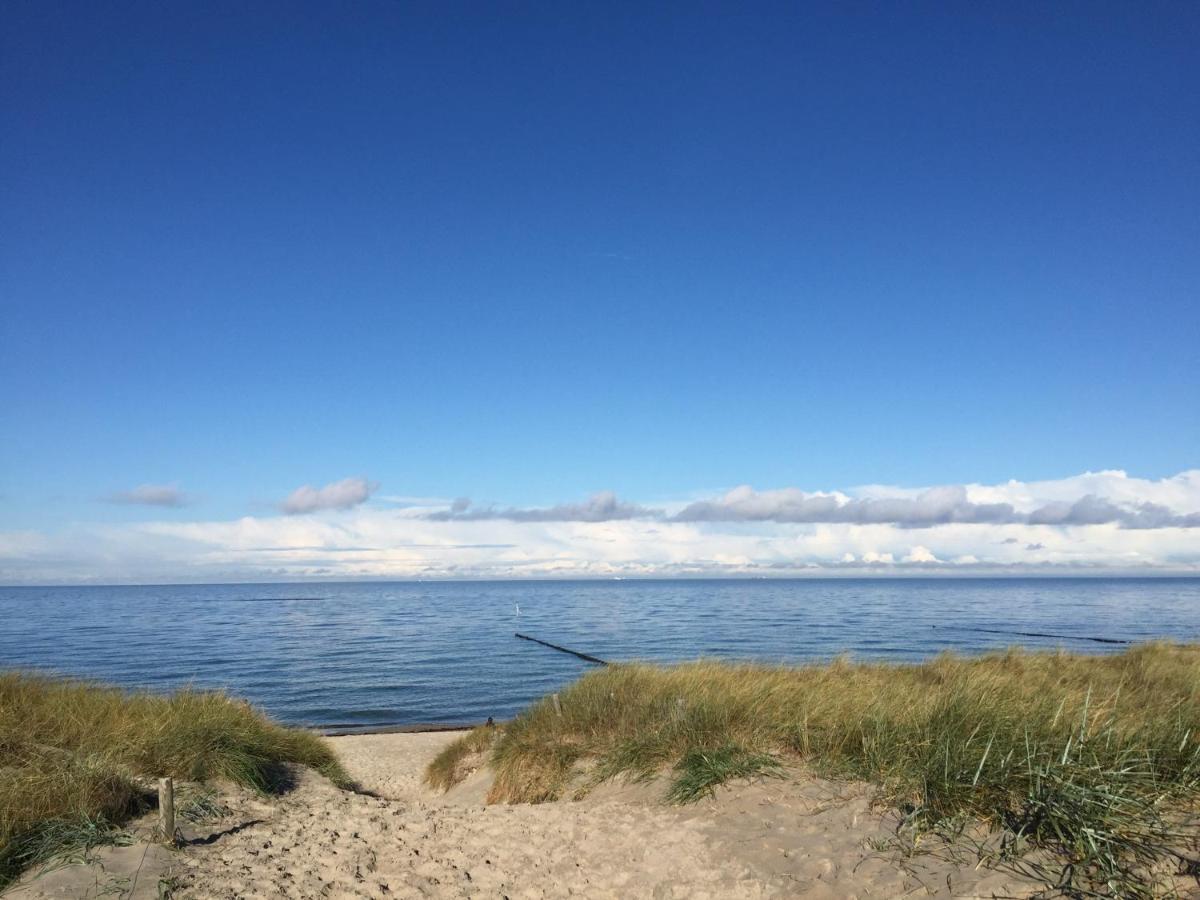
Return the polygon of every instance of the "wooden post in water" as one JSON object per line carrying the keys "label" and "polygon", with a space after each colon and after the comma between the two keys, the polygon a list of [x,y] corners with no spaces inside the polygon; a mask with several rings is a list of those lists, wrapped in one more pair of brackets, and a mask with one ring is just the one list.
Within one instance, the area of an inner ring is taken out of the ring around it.
{"label": "wooden post in water", "polygon": [[161,838],[165,843],[173,844],[175,839],[175,816],[173,786],[173,779],[168,777],[159,779],[158,786],[159,814],[159,822]]}
{"label": "wooden post in water", "polygon": [[562,716],[562,710],[559,695],[558,693],[551,694],[553,706],[557,715],[560,719]]}
{"label": "wooden post in water", "polygon": [[555,650],[575,656],[586,661],[602,665],[608,665],[607,662],[596,657],[538,639],[521,633],[516,633],[515,637],[542,645]]}

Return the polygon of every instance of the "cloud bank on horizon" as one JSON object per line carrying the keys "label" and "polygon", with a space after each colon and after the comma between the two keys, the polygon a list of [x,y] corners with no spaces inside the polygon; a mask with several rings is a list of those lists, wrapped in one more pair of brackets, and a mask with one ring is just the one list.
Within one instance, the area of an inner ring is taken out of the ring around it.
{"label": "cloud bank on horizon", "polygon": [[[1091,573],[1200,574],[1200,468],[1157,480],[1135,478],[1115,469],[1054,480],[905,488],[875,484],[842,491],[758,490],[745,486],[699,500],[640,504],[603,491],[584,500],[545,507],[517,507],[424,499],[399,505],[372,498],[379,484],[360,477],[295,489],[278,507],[281,514],[220,521],[158,521],[74,525],[56,532],[0,532],[0,581],[11,583],[322,578],[475,578],[854,574],[1016,574]],[[184,495],[145,484],[118,502],[177,507]]]}
{"label": "cloud bank on horizon", "polygon": [[[620,500],[611,492],[597,493],[584,502],[543,508],[518,508],[474,507],[468,499],[459,498],[447,509],[428,513],[423,517],[432,521],[471,521],[498,519],[520,522],[599,522],[644,518],[681,522],[731,522],[887,524],[907,528],[925,528],[948,524],[1117,525],[1123,528],[1143,529],[1200,527],[1200,512],[1177,513],[1164,504],[1141,499],[1121,504],[1092,492],[1073,500],[1053,500],[1027,511],[1019,511],[1012,501],[982,502],[971,499],[967,485],[935,486],[909,497],[901,494],[855,498],[840,492],[806,492],[793,488],[760,492],[745,484],[715,499],[692,502],[674,514]],[[875,488],[882,493],[899,489]]]}

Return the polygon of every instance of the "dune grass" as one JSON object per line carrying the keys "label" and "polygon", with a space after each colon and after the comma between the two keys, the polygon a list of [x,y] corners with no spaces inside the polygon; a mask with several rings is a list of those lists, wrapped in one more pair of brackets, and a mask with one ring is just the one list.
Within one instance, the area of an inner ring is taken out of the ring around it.
{"label": "dune grass", "polygon": [[675,666],[615,665],[589,673],[561,692],[561,717],[548,699],[537,702],[508,725],[492,750],[493,802],[538,802],[567,795],[580,778],[651,777],[669,771],[669,799],[694,800],[725,779],[799,763],[827,777],[869,781],[917,827],[952,831],[968,820],[982,820],[1005,834],[1005,853],[1017,859],[1030,845],[1048,851],[1062,864],[1041,873],[1068,893],[1131,896],[1154,895],[1156,874],[1195,864],[1196,812],[1200,789],[1200,652],[1198,647],[1151,643],[1111,657],[1013,651],[970,658],[946,655],[918,665],[835,663],[800,667],[767,667],[700,662]]}
{"label": "dune grass", "polygon": [[667,795],[669,801],[677,803],[691,803],[713,792],[716,786],[738,778],[747,778],[758,775],[782,776],[783,768],[777,757],[764,753],[752,753],[735,743],[713,748],[693,747],[686,751],[674,768],[674,777]]}
{"label": "dune grass", "polygon": [[220,693],[184,690],[169,696],[126,692],[101,685],[16,673],[0,673],[0,888],[23,870],[70,849],[112,841],[121,822],[153,803],[138,780],[168,776],[193,782],[220,777],[267,792],[280,787],[288,763],[310,766],[341,784],[349,781],[327,745],[314,733],[281,727],[250,706]]}
{"label": "dune grass", "polygon": [[480,726],[470,730],[443,749],[427,767],[424,774],[425,783],[436,789],[448,790],[461,781],[474,769],[486,762],[486,754],[493,746],[499,732],[495,727]]}

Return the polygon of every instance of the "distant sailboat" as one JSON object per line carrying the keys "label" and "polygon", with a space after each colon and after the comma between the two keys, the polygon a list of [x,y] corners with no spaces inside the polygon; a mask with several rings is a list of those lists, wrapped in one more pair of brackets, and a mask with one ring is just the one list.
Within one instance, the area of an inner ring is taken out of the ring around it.
{"label": "distant sailboat", "polygon": [[519,603],[515,601],[514,604],[515,615],[518,616],[521,614]]}

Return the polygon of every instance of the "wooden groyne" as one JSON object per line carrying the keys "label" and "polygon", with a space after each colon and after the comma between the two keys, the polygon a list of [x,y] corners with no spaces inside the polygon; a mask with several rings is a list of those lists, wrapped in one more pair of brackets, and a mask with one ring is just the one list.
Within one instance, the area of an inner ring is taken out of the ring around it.
{"label": "wooden groyne", "polygon": [[516,633],[515,637],[542,645],[560,652],[572,655],[585,661],[600,665],[608,665],[607,661],[591,655],[577,651],[520,633]]}
{"label": "wooden groyne", "polygon": [[1082,641],[1119,645],[1128,645],[1136,643],[1132,640],[1090,636],[1057,634],[998,629],[970,626],[950,626],[958,630],[1004,635],[1061,639],[1061,640]]}

